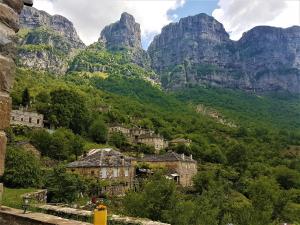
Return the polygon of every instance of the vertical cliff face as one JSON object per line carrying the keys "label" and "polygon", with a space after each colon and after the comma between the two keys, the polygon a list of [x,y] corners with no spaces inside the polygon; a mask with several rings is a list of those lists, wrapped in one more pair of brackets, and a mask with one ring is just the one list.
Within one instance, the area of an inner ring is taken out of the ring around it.
{"label": "vertical cliff face", "polygon": [[149,47],[148,52],[150,54],[152,61],[152,65],[157,71],[162,72],[167,68],[176,64],[180,64],[186,60],[191,63],[208,62],[206,63],[214,62],[216,58],[222,58],[223,61],[226,61],[230,55],[227,49],[225,48],[227,44],[230,44],[229,36],[226,32],[222,24],[206,14],[200,14],[196,16],[184,18],[177,23],[173,23],[163,28],[161,34],[156,37]]}
{"label": "vertical cliff face", "polygon": [[59,15],[56,15],[52,16],[45,12],[40,10],[38,10],[32,7],[24,7],[24,8],[20,16],[20,20],[21,28],[24,29],[30,29],[32,30],[43,27],[48,29],[63,37],[67,40],[69,41],[73,48],[84,48],[85,46],[83,42],[80,39],[74,27],[73,23],[64,17]]}
{"label": "vertical cliff face", "polygon": [[25,7],[20,16],[21,29],[19,33],[19,41],[20,45],[18,53],[18,61],[19,65],[33,68],[41,70],[44,70],[58,74],[64,74],[68,67],[68,60],[74,55],[76,51],[85,47],[83,43],[80,39],[72,23],[64,17],[58,15],[52,16],[45,12],[33,8]]}
{"label": "vertical cliff face", "polygon": [[108,50],[113,51],[120,51],[126,54],[130,61],[139,65],[143,67],[149,68],[150,66],[148,53],[142,49],[141,38],[141,31],[140,26],[135,20],[133,16],[125,12],[121,16],[120,20],[110,25],[105,27],[102,31],[98,42],[103,42]]}
{"label": "vertical cliff face", "polygon": [[244,36],[237,42],[231,41],[222,24],[217,21],[213,18],[204,14],[200,14],[195,16],[181,19],[178,23],[174,23],[167,26],[162,29],[162,33],[155,38],[148,50],[152,62],[152,66],[161,76],[164,87],[174,89],[190,85],[205,85],[225,87],[254,91],[269,91],[284,90],[296,93],[300,93],[300,69],[299,65],[300,49],[300,43],[299,39],[300,31],[300,27],[294,27],[285,29],[270,27],[257,27],[244,34]]}

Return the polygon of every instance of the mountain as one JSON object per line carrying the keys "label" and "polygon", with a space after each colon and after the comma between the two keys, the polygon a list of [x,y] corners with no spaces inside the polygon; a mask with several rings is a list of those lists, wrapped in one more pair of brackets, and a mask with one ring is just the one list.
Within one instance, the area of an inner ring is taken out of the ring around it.
{"label": "mountain", "polygon": [[19,65],[22,66],[34,68],[59,74],[63,74],[67,71],[68,65],[68,61],[75,55],[78,50],[85,48],[84,44],[80,39],[72,23],[64,17],[57,15],[52,16],[45,12],[29,7],[25,7],[20,16],[21,29],[19,33],[19,44],[20,44],[18,56],[19,60]]}
{"label": "mountain", "polygon": [[221,23],[206,14],[199,14],[199,15],[183,18],[177,23],[172,23],[163,28],[161,33],[155,37],[148,50],[154,70],[160,74],[162,82],[165,88],[174,89],[196,85],[205,85],[238,89],[257,92],[282,90],[300,94],[300,27],[297,26],[285,29],[265,26],[256,27],[244,34],[242,38],[238,41],[232,41]]}
{"label": "mountain", "polygon": [[146,68],[150,68],[150,59],[146,51],[142,50],[141,37],[141,32],[140,25],[135,22],[135,18],[131,15],[125,12],[121,16],[120,20],[117,22],[105,27],[102,31],[100,37],[98,41],[104,43],[106,48],[111,51],[121,51],[125,52],[127,56],[130,60],[138,65]]}

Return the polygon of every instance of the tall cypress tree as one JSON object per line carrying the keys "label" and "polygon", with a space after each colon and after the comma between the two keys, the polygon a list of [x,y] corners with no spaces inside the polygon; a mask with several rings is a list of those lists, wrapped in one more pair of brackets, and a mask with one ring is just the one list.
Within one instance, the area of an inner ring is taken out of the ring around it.
{"label": "tall cypress tree", "polygon": [[30,98],[30,93],[28,89],[29,88],[25,88],[22,95],[22,106],[25,107],[29,107],[30,105],[30,100],[31,96]]}

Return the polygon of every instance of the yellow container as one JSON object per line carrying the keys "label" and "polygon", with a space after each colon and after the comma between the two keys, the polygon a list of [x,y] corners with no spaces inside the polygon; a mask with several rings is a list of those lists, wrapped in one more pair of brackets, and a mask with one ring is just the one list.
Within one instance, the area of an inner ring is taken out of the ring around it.
{"label": "yellow container", "polygon": [[94,211],[94,225],[107,225],[107,207],[103,205],[99,205]]}

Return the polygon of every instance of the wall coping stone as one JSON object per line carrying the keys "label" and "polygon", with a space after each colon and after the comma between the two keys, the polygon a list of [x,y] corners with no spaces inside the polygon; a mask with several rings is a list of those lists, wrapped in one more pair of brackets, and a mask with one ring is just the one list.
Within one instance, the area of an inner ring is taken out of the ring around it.
{"label": "wall coping stone", "polygon": [[3,206],[1,206],[0,211],[0,218],[3,216],[10,216],[23,221],[29,221],[40,222],[41,224],[50,225],[92,225],[89,223],[82,222],[71,220],[69,220],[54,216],[40,213],[29,212],[25,214],[23,214],[23,210],[15,209]]}

